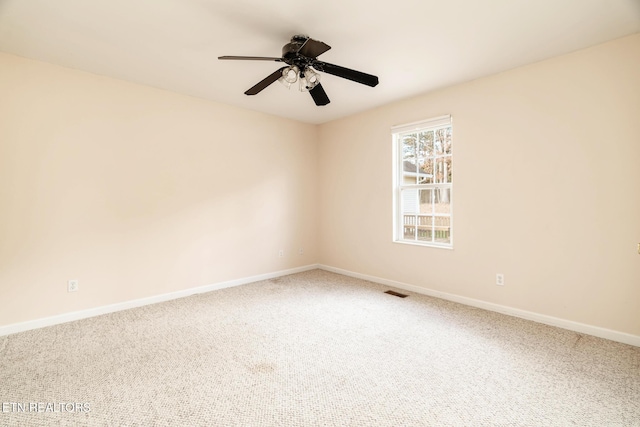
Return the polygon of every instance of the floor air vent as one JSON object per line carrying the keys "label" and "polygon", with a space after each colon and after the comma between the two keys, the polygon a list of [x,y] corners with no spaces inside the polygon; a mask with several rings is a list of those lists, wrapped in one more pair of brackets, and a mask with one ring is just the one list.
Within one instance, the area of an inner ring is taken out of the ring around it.
{"label": "floor air vent", "polygon": [[398,297],[402,298],[406,298],[408,295],[403,294],[390,290],[389,290],[384,293],[389,294]]}

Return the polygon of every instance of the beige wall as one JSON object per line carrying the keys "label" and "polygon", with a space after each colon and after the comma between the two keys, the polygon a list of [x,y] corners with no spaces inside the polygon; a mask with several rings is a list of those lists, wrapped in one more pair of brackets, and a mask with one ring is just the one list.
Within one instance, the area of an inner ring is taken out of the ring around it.
{"label": "beige wall", "polygon": [[[317,127],[150,88],[0,53],[0,326],[263,273],[272,272],[316,262]],[[81,291],[71,294],[66,292],[67,279],[79,279]],[[277,258],[280,248],[287,250],[285,258]],[[305,255],[296,254],[299,247],[305,248]]]}
{"label": "beige wall", "polygon": [[[319,230],[320,262],[326,265],[401,282],[636,335],[640,335],[640,256],[637,251],[640,232],[640,33],[610,43],[427,94],[321,126],[319,151],[321,176]],[[391,126],[442,115],[452,114],[454,126],[454,250],[421,247],[392,243]],[[495,286],[495,273],[505,273],[506,287]]]}
{"label": "beige wall", "polygon": [[[317,127],[0,53],[0,326],[319,262],[334,267],[633,334],[640,335],[640,258],[635,247],[640,240],[640,169],[640,34],[596,47],[410,99]],[[454,250],[434,249],[392,243],[391,126],[450,113],[454,121]],[[80,279],[80,292],[66,292],[67,279]],[[495,286],[495,273],[505,273],[506,287]],[[280,247],[287,251],[284,258],[276,257]]]}

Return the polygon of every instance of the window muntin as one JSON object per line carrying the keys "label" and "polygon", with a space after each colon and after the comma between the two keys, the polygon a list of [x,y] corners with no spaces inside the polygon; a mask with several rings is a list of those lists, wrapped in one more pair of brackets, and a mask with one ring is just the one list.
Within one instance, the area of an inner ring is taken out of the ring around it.
{"label": "window muntin", "polygon": [[453,176],[452,151],[452,125],[450,115],[393,128],[395,184],[394,189],[394,241],[399,242],[442,247],[452,247],[452,180]]}

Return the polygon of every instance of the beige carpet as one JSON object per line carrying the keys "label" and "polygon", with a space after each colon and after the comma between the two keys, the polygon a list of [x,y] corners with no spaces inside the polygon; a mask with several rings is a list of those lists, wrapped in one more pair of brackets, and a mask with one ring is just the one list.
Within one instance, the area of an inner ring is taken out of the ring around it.
{"label": "beige carpet", "polygon": [[314,269],[308,272],[0,338],[0,425],[5,426],[391,426],[640,426],[640,348],[608,341],[416,294],[403,299],[382,293],[387,287]]}

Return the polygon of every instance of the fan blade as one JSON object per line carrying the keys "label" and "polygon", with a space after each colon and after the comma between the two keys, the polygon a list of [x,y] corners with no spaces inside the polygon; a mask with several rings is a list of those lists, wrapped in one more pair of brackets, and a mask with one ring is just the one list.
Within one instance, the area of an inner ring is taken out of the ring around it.
{"label": "fan blade", "polygon": [[262,57],[242,56],[221,56],[217,58],[220,60],[256,60],[271,61],[282,62],[282,58],[270,57]]}
{"label": "fan blade", "polygon": [[357,82],[368,86],[375,87],[379,82],[378,77],[373,75],[368,74],[336,65],[319,61],[315,61],[312,65],[315,69],[343,78]]}
{"label": "fan blade", "polygon": [[282,76],[282,72],[286,67],[282,67],[271,74],[267,77],[245,92],[246,95],[255,95],[257,94],[273,83],[277,80]]}
{"label": "fan blade", "polygon": [[326,93],[322,87],[322,86],[319,82],[314,88],[309,91],[316,105],[319,106],[327,105],[330,101]]}
{"label": "fan blade", "polygon": [[298,53],[306,57],[311,58],[315,58],[325,52],[332,48],[323,42],[309,38],[308,38],[299,50]]}

